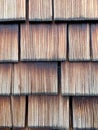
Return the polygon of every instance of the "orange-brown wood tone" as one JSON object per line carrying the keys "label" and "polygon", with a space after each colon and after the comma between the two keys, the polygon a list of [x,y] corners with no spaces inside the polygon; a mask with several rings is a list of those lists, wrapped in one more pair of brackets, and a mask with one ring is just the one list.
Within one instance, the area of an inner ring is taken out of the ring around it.
{"label": "orange-brown wood tone", "polygon": [[52,21],[52,0],[29,0],[29,20],[32,21]]}
{"label": "orange-brown wood tone", "polygon": [[21,61],[34,61],[36,60],[43,61],[41,60],[46,61],[44,60],[49,61],[49,60],[53,61],[60,60],[65,60],[66,58],[66,49],[67,39],[66,34],[67,36],[66,24],[58,24],[54,25],[48,24],[32,24],[28,25],[22,24],[24,25],[21,25],[21,57]]}
{"label": "orange-brown wood tone", "polygon": [[14,62],[18,61],[18,25],[0,25],[0,62]]}
{"label": "orange-brown wood tone", "polygon": [[25,18],[26,16],[26,5],[25,4],[26,0],[0,0],[0,21],[8,21],[23,20],[27,18]]}

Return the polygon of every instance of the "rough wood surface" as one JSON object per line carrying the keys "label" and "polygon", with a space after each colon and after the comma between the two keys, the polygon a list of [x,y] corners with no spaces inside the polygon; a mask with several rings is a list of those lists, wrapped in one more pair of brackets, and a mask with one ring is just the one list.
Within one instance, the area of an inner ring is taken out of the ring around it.
{"label": "rough wood surface", "polygon": [[92,60],[94,61],[98,61],[98,24],[91,24],[91,42],[92,56]]}
{"label": "rough wood surface", "polygon": [[11,127],[12,126],[11,113],[10,101],[10,97],[6,97],[2,96],[1,98],[0,96],[0,127]]}
{"label": "rough wood surface", "polygon": [[94,19],[98,19],[98,0],[54,0],[54,19],[57,20],[83,20]]}
{"label": "rough wood surface", "polygon": [[85,61],[90,60],[90,40],[89,25],[87,24],[70,24],[69,27],[69,31],[68,29],[69,33],[68,31],[69,37],[68,36],[69,44],[69,60],[73,61],[76,60],[74,61],[78,61],[82,60],[80,61],[87,60]]}
{"label": "rough wood surface", "polygon": [[11,89],[12,75],[12,65],[10,64],[0,64],[0,95],[8,95],[11,93]]}
{"label": "rough wood surface", "polygon": [[66,45],[67,43],[66,38],[67,40],[66,34],[67,36],[66,29],[66,24],[58,24],[54,25],[48,24],[34,24],[26,25],[25,24],[21,25],[21,27],[21,58],[22,61],[26,61],[31,60],[29,61],[40,60],[38,61],[45,60],[56,60],[65,60],[66,58]]}
{"label": "rough wood surface", "polygon": [[48,62],[49,63],[45,62],[39,62],[35,63],[19,63],[14,65],[14,76],[13,89],[12,87],[13,91],[13,94],[27,94],[27,95],[31,93],[38,93],[36,94],[42,93],[53,94],[57,94],[58,90],[57,85],[57,64],[55,61],[54,63]]}
{"label": "rough wood surface", "polygon": [[43,127],[60,128],[69,128],[69,101],[67,97],[57,96],[29,96],[28,103],[28,126],[33,127]]}
{"label": "rough wood surface", "polygon": [[12,62],[18,61],[18,25],[0,25],[0,62],[2,62],[9,61],[7,62],[14,61]]}
{"label": "rough wood surface", "polygon": [[0,21],[9,21],[20,20],[24,20],[26,16],[26,10],[25,6],[26,8],[25,1],[26,0],[0,0]]}
{"label": "rough wood surface", "polygon": [[98,111],[97,113],[98,107],[98,98],[96,97],[74,97],[73,100],[73,128],[80,128],[82,129],[85,128],[83,129],[88,128],[90,129],[91,128],[95,129],[93,128],[98,128]]}
{"label": "rough wood surface", "polygon": [[24,110],[26,110],[25,106],[27,107],[29,107],[25,105],[26,102],[26,100],[25,96],[12,96],[11,99],[12,110],[11,113],[12,111],[12,116],[13,122],[12,120],[13,124],[13,127],[25,127],[25,115],[26,111]]}
{"label": "rough wood surface", "polygon": [[92,94],[96,95],[98,94],[97,87],[98,79],[97,81],[98,75],[97,77],[98,66],[97,68],[98,64],[96,63],[97,64],[93,63],[93,64],[89,62],[79,63],[78,61],[77,63],[63,62],[61,65],[61,86],[62,94],[67,95],[65,94],[70,95],[92,95]]}
{"label": "rough wood surface", "polygon": [[29,20],[32,21],[52,21],[52,0],[29,0]]}

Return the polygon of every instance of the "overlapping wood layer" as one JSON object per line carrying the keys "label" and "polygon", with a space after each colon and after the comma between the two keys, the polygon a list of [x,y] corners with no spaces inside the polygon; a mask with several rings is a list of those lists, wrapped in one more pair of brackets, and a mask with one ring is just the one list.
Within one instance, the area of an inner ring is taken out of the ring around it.
{"label": "overlapping wood layer", "polygon": [[57,20],[70,20],[68,21],[73,20],[93,20],[91,19],[95,20],[98,19],[98,1],[96,0],[53,0],[54,2],[54,19]]}
{"label": "overlapping wood layer", "polygon": [[88,128],[89,129],[94,128],[92,129],[97,128],[98,128],[98,98],[94,97],[74,97],[73,100],[73,128],[79,128],[83,129],[84,127],[84,129]]}
{"label": "overlapping wood layer", "polygon": [[29,0],[29,20],[32,21],[52,21],[52,15],[53,17],[52,10],[52,0],[35,0],[37,1],[33,0]]}
{"label": "overlapping wood layer", "polygon": [[0,0],[0,21],[10,21],[25,20],[26,18],[26,0]]}
{"label": "overlapping wood layer", "polygon": [[52,127],[57,128],[65,128],[63,129],[69,128],[69,101],[67,97],[57,96],[29,96],[28,103],[28,126],[31,127],[49,127],[54,128]]}
{"label": "overlapping wood layer", "polygon": [[50,24],[29,24],[29,25],[24,24],[22,25],[21,26],[21,40],[20,44],[21,48],[21,61],[36,61],[34,60],[41,61],[47,61],[52,60],[50,61],[65,60],[66,58],[66,53],[67,53],[66,49],[67,39],[67,35],[66,24],[58,24],[54,25]]}

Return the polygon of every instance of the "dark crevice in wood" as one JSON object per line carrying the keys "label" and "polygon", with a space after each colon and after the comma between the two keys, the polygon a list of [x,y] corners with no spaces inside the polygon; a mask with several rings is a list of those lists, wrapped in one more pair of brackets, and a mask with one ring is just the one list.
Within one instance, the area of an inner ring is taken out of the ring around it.
{"label": "dark crevice in wood", "polygon": [[29,23],[29,0],[26,0],[26,22]]}
{"label": "dark crevice in wood", "polygon": [[20,52],[21,49],[20,48],[20,40],[21,36],[19,35],[21,35],[20,30],[20,23],[18,26],[18,61],[20,61],[21,50]]}
{"label": "dark crevice in wood", "polygon": [[61,93],[61,62],[58,62],[58,92],[60,96]]}
{"label": "dark crevice in wood", "polygon": [[11,116],[12,126],[13,128],[13,115],[12,102],[12,96],[10,96],[10,110],[11,108],[10,112],[11,110]]}
{"label": "dark crevice in wood", "polygon": [[89,30],[90,40],[89,38],[90,46],[90,57],[92,61],[92,42],[91,35],[92,37],[91,30],[91,24],[89,24]]}
{"label": "dark crevice in wood", "polygon": [[69,58],[69,25],[67,23],[66,27],[67,26],[66,30],[67,28],[67,35],[66,33],[67,37],[67,42],[66,47],[67,45],[66,50],[67,48],[66,53],[66,60],[70,59]]}
{"label": "dark crevice in wood", "polygon": [[69,130],[73,130],[73,109],[72,100],[72,96],[70,96],[69,99]]}
{"label": "dark crevice in wood", "polygon": [[25,108],[25,127],[28,127],[28,96],[26,96],[25,101],[26,99]]}
{"label": "dark crevice in wood", "polygon": [[52,0],[52,21],[54,24],[54,0]]}

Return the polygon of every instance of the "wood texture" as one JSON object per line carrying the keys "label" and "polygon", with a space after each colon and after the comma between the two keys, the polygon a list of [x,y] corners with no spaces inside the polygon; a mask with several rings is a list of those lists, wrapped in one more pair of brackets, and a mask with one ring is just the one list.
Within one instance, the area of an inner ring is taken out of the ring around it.
{"label": "wood texture", "polygon": [[0,97],[0,127],[11,127],[12,125],[11,116],[11,112],[10,101],[10,97],[6,97],[2,96],[4,97]]}
{"label": "wood texture", "polygon": [[21,24],[21,61],[28,61],[28,60],[32,61],[39,60],[37,61],[46,60],[50,60],[54,61],[59,60],[65,60],[66,58],[66,46],[67,42],[66,41],[67,39],[66,34],[67,36],[66,24],[58,24],[54,25],[48,24],[32,24],[28,25],[23,24],[22,26]]}
{"label": "wood texture", "polygon": [[10,62],[14,62],[18,61],[18,25],[0,25],[0,62],[8,62],[6,61]]}
{"label": "wood texture", "polygon": [[13,122],[12,120],[13,124],[13,127],[21,127],[19,128],[24,127],[25,127],[25,112],[26,114],[25,108],[26,110],[25,106],[28,107],[24,104],[26,103],[26,98],[23,96],[12,96],[11,98],[12,112],[11,110],[12,114],[12,116]]}
{"label": "wood texture", "polygon": [[29,96],[28,103],[28,126],[31,127],[43,127],[60,128],[69,128],[69,102],[68,98],[60,96]]}
{"label": "wood texture", "polygon": [[36,62],[38,63],[19,63],[14,65],[14,75],[13,90],[13,94],[23,94],[38,93],[38,94],[41,93],[53,94],[57,94],[58,90],[57,83],[57,64],[55,61],[54,63],[48,62],[49,63],[43,62],[44,63],[40,62]]}
{"label": "wood texture", "polygon": [[76,97],[74,98],[73,99],[73,127],[76,128],[82,128],[80,129],[86,128],[90,128],[88,129],[92,128],[95,129],[93,128],[98,128],[98,122],[97,124],[98,120],[98,110],[97,112],[98,108],[98,98],[96,97]]}
{"label": "wood texture", "polygon": [[10,64],[0,64],[0,95],[8,95],[11,93],[11,89],[12,75],[12,65]]}
{"label": "wood texture", "polygon": [[92,60],[94,61],[98,61],[98,24],[91,24],[91,42],[92,56]]}
{"label": "wood texture", "polygon": [[54,19],[57,20],[83,20],[94,19],[98,19],[98,0],[54,0]]}
{"label": "wood texture", "polygon": [[98,94],[97,87],[97,70],[98,72],[97,68],[98,64],[95,66],[95,65],[89,62],[79,63],[80,62],[76,63],[64,62],[61,65],[61,86],[62,94],[67,95],[87,95]]}
{"label": "wood texture", "polygon": [[68,32],[69,34],[69,60],[73,61],[76,60],[74,61],[79,61],[90,60],[90,40],[89,25],[87,24],[71,24],[70,23]]}
{"label": "wood texture", "polygon": [[1,11],[0,16],[0,21],[9,21],[20,20],[24,20],[26,16],[26,10],[25,6],[26,8],[25,1],[26,0],[0,0],[0,13]]}
{"label": "wood texture", "polygon": [[29,0],[29,20],[32,21],[52,21],[52,0],[35,0],[37,1],[33,0]]}

